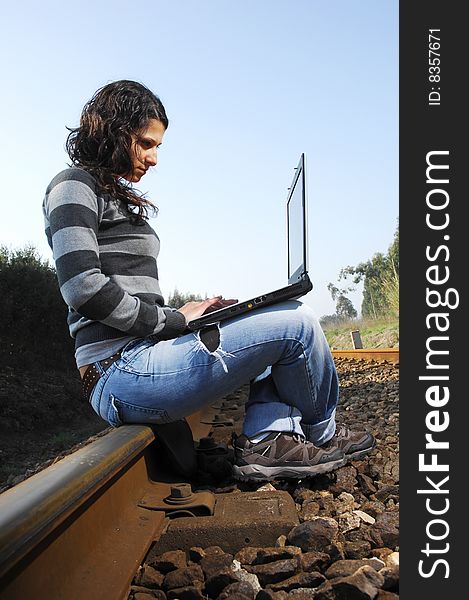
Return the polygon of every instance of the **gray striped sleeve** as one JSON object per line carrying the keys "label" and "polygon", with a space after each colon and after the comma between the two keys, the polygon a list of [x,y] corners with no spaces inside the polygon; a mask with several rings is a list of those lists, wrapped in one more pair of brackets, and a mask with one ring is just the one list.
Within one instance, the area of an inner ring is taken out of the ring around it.
{"label": "gray striped sleeve", "polygon": [[[67,304],[83,316],[93,321],[98,321],[123,332],[129,335],[142,336],[161,333],[174,337],[183,331],[186,324],[184,316],[180,313],[170,314],[157,305],[147,303],[125,290],[116,282],[102,272],[97,238],[103,200],[97,197],[95,190],[81,170],[70,169],[54,179],[47,190],[44,205],[45,220],[52,246],[61,292]],[[147,292],[146,285],[140,290],[134,292]],[[125,252],[121,258],[125,264]]]}

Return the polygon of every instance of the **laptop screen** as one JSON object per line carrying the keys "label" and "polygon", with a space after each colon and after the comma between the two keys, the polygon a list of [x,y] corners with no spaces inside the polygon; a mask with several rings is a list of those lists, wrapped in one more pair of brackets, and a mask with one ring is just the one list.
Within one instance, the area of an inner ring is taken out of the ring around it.
{"label": "laptop screen", "polygon": [[296,169],[292,184],[289,190],[287,206],[288,240],[288,280],[290,284],[299,281],[302,275],[306,273],[306,252],[305,229],[305,186],[304,155],[301,155],[299,163]]}

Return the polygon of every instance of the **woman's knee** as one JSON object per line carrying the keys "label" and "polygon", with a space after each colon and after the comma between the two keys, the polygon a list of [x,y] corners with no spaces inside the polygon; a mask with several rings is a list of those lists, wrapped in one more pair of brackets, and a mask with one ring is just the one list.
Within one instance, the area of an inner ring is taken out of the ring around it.
{"label": "woman's knee", "polygon": [[[235,347],[244,344],[251,345],[290,339],[298,341],[304,345],[314,343],[315,338],[322,339],[323,333],[316,316],[313,310],[301,302],[294,300],[290,300],[261,309],[222,324],[221,345],[223,349],[230,351],[231,346]],[[226,343],[228,339],[232,341],[231,345]]]}
{"label": "woman's knee", "polygon": [[316,315],[314,311],[307,305],[298,301],[290,301],[286,307],[288,309],[285,311],[286,321],[290,327],[297,331],[300,336],[315,336],[320,331],[322,335],[322,330]]}
{"label": "woman's knee", "polygon": [[318,319],[315,312],[314,311],[311,307],[304,303],[299,301],[297,301],[298,308],[299,314],[301,314],[303,318],[315,323],[318,323]]}

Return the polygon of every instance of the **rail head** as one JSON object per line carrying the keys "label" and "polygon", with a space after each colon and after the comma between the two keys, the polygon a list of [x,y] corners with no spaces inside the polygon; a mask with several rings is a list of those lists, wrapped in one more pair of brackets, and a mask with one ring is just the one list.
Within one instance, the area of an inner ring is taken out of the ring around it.
{"label": "rail head", "polygon": [[395,364],[399,364],[399,348],[384,348],[368,349],[363,349],[332,350],[333,358],[345,358],[347,359],[385,361]]}
{"label": "rail head", "polygon": [[0,494],[0,577],[41,540],[66,519],[69,515],[86,502],[88,498],[137,457],[142,454],[146,447],[154,441],[154,433],[150,427],[141,425],[126,425],[116,429],[6,491]]}

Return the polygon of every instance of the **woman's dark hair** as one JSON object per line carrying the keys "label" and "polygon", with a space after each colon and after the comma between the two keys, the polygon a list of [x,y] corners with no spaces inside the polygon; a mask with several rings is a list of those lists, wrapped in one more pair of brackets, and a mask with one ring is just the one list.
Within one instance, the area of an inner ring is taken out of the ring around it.
{"label": "woman's dark hair", "polygon": [[[128,80],[120,80],[108,84],[97,90],[83,108],[79,128],[66,128],[70,131],[66,143],[66,149],[74,165],[82,168],[89,172],[96,178],[100,191],[108,193],[125,204],[129,212],[139,220],[147,218],[147,206],[155,208],[151,202],[119,178],[132,171],[131,149],[132,145],[132,135],[136,136],[147,127],[151,119],[158,119],[166,129],[168,125],[168,120],[162,101],[143,84]],[[138,213],[134,212],[133,208],[138,208]]]}

